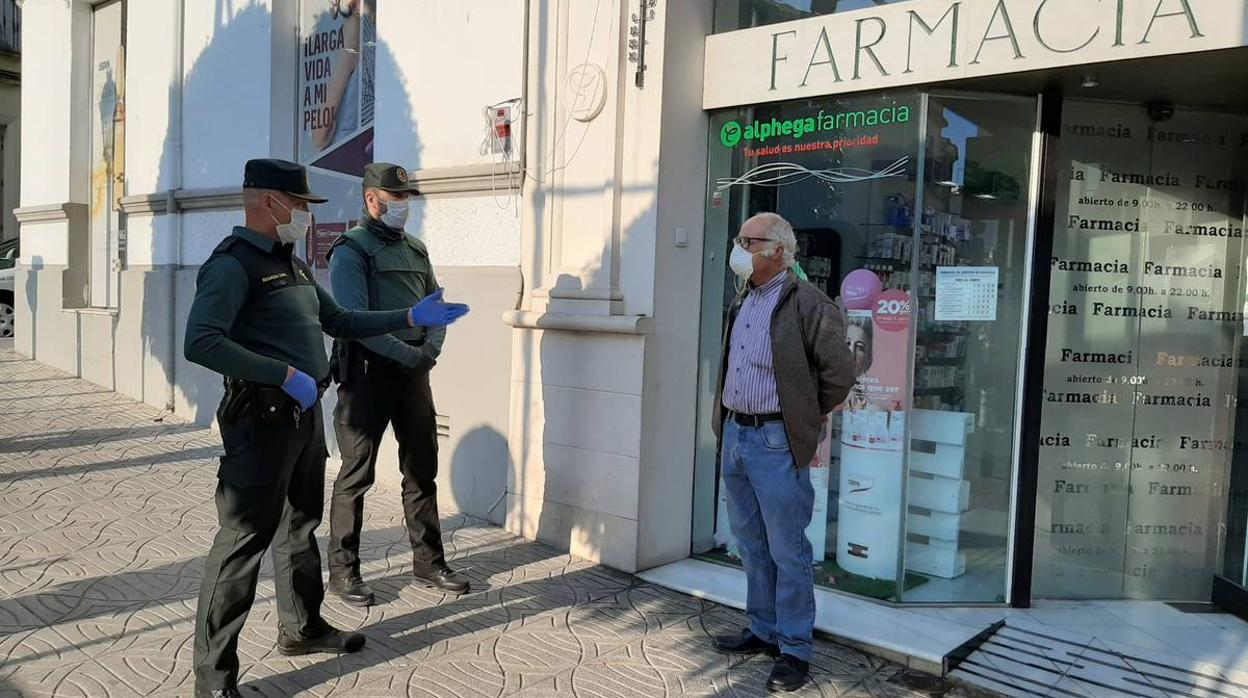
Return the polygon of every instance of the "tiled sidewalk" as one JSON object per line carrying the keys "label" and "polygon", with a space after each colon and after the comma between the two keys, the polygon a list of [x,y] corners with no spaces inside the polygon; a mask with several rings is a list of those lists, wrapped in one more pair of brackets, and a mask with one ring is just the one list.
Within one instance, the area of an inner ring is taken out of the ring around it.
{"label": "tiled sidewalk", "polygon": [[[214,531],[213,489],[219,442],[210,432],[10,353],[0,353],[0,696],[178,696],[191,694],[191,632],[202,561]],[[473,580],[473,593],[458,599],[407,585],[410,555],[396,492],[374,492],[368,501],[363,571],[379,593],[380,605],[363,611],[329,599],[324,612],[334,625],[362,629],[369,638],[365,651],[344,657],[283,658],[275,652],[276,616],[270,566],[263,569],[259,596],[240,641],[245,696],[611,696],[760,695],[771,663],[765,659],[730,659],[708,650],[709,635],[739,628],[745,620],[740,612],[654,587],[632,577],[512,536],[481,521],[450,514],[443,523],[452,562]],[[972,695],[851,649],[820,640],[814,683],[797,695],[902,697]]]}

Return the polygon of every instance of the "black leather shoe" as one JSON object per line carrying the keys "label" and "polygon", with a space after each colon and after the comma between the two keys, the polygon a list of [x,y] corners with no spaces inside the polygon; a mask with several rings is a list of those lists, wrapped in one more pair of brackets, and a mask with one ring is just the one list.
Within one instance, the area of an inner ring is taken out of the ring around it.
{"label": "black leather shoe", "polygon": [[789,692],[796,691],[804,685],[807,680],[809,672],[809,663],[787,654],[782,654],[776,663],[767,682],[768,691]]}
{"label": "black leather shoe", "polygon": [[194,698],[242,698],[242,695],[236,687],[213,689],[203,688],[196,686],[194,694]]}
{"label": "black leather shoe", "polygon": [[464,578],[448,567],[442,567],[426,571],[416,570],[414,574],[416,582],[428,587],[436,588],[446,592],[461,595],[468,592],[471,584]]}
{"label": "black leather shoe", "polygon": [[285,656],[294,656],[315,653],[349,653],[358,651],[365,646],[365,637],[359,633],[343,631],[333,627],[322,621],[319,630],[313,634],[295,636],[283,631],[279,633],[277,645],[279,653]]}
{"label": "black leather shoe", "polygon": [[374,594],[370,587],[357,575],[344,578],[331,578],[329,584],[330,590],[345,602],[351,605],[365,607],[373,605],[374,601]]}
{"label": "black leather shoe", "polygon": [[751,654],[764,653],[770,656],[780,656],[779,648],[775,645],[764,641],[753,634],[751,630],[745,629],[740,634],[716,637],[713,641],[714,648],[720,652],[732,654]]}

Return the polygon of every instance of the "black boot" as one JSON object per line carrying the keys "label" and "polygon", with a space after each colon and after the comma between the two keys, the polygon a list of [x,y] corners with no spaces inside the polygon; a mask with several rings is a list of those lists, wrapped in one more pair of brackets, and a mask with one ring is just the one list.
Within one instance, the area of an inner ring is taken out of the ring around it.
{"label": "black boot", "polygon": [[203,688],[197,685],[194,692],[195,698],[242,698],[242,695],[236,687],[232,687],[213,689]]}
{"label": "black boot", "polygon": [[751,630],[745,629],[740,634],[716,637],[713,642],[714,648],[718,651],[731,654],[751,654],[764,653],[770,656],[780,656],[779,648],[775,645],[764,641],[753,634]]}
{"label": "black boot", "polygon": [[284,629],[280,632],[277,644],[279,653],[285,656],[292,656],[316,653],[349,653],[359,651],[365,644],[365,637],[359,633],[342,631],[321,620],[316,631],[298,635],[289,634]]}
{"label": "black boot", "polygon": [[370,587],[361,578],[358,574],[342,578],[331,577],[329,583],[329,589],[345,602],[351,605],[365,607],[373,605],[374,601],[374,594]]}
{"label": "black boot", "polygon": [[796,691],[804,685],[807,679],[809,671],[809,663],[787,654],[783,654],[776,662],[767,683],[767,689],[771,691],[788,692]]}
{"label": "black boot", "polygon": [[460,595],[468,592],[470,588],[470,583],[447,566],[443,565],[429,569],[415,569],[414,576],[416,582],[425,586],[439,589],[449,593]]}

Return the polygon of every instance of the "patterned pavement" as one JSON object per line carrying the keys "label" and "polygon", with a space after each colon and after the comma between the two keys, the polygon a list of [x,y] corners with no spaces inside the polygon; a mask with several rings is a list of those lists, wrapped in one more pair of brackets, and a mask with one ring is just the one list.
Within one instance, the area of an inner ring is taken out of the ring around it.
{"label": "patterned pavement", "polygon": [[[0,349],[0,698],[46,696],[70,697],[183,696],[191,694],[191,632],[202,561],[215,529],[212,495],[219,444],[215,434]],[[361,610],[328,599],[324,613],[332,624],[365,631],[369,646],[354,656],[285,658],[275,653],[276,615],[270,565],[263,568],[258,599],[240,640],[245,696],[729,696],[759,696],[771,665],[768,660],[727,658],[707,649],[710,635],[740,628],[745,618],[738,611],[651,586],[635,578],[515,537],[482,521],[444,512],[448,557],[473,580],[473,592],[458,599],[407,585],[408,550],[397,492],[370,495],[364,539],[365,577],[374,583],[381,605]],[[822,639],[815,660],[815,682],[796,695],[885,697],[986,695],[950,685]]]}

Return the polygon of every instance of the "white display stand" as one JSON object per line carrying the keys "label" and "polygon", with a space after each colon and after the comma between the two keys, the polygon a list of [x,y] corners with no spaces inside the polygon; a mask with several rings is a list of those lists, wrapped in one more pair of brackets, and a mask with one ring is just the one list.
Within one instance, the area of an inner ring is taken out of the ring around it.
{"label": "white display stand", "polygon": [[895,579],[902,520],[901,491],[903,468],[902,444],[905,412],[864,411],[844,412],[842,426],[836,563],[845,571],[873,579]]}
{"label": "white display stand", "polygon": [[965,573],[965,555],[959,551],[959,536],[962,525],[962,515],[969,509],[969,484],[964,478],[965,455],[967,438],[973,431],[973,415],[968,413],[912,409],[911,448],[909,464],[906,563],[907,570],[944,578],[953,578]]}

